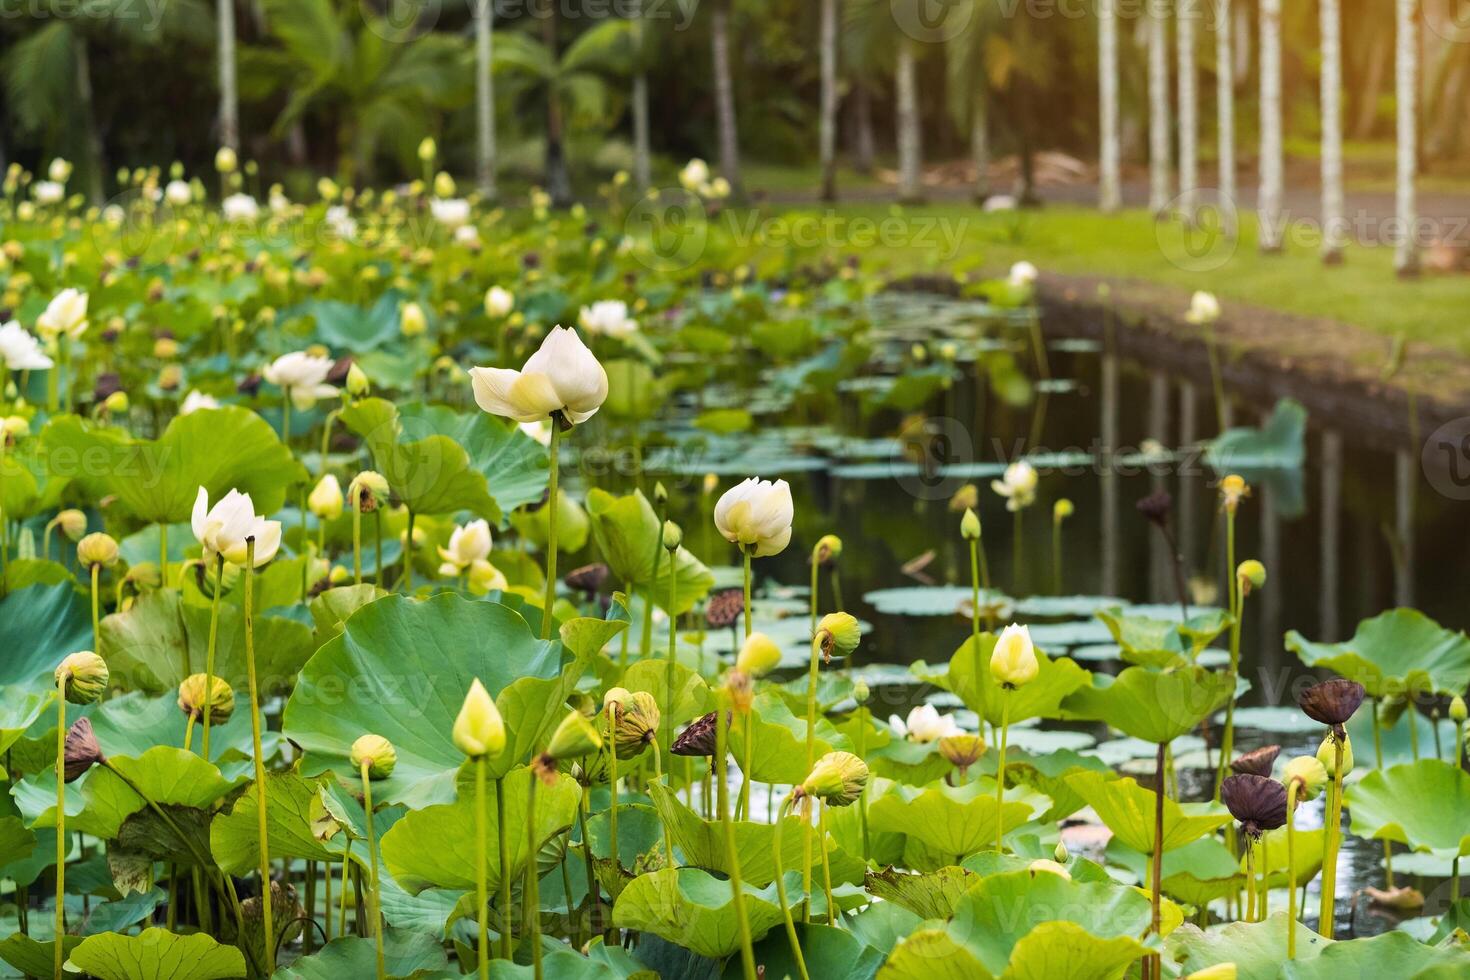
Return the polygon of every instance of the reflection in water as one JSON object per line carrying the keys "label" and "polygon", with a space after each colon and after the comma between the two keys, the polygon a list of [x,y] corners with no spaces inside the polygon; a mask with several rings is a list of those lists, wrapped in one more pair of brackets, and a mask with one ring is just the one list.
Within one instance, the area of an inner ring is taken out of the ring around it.
{"label": "reflection in water", "polygon": [[[1169,378],[1163,371],[1157,370],[1150,373],[1148,426],[1144,437],[1166,447],[1170,445]],[[1162,535],[1149,534],[1150,563],[1150,578],[1149,599],[1156,603],[1168,603],[1173,597],[1172,583],[1173,579],[1172,556]],[[1154,466],[1151,470],[1151,493],[1168,489],[1168,474],[1164,467]]]}
{"label": "reflection in water", "polygon": [[1325,430],[1321,437],[1321,465],[1320,580],[1318,640],[1324,642],[1336,642],[1339,638],[1339,614],[1340,576],[1335,572],[1340,566],[1340,542],[1343,453],[1341,435],[1334,430]]}
{"label": "reflection in water", "polygon": [[1414,520],[1418,475],[1417,456],[1404,449],[1399,449],[1395,458],[1396,544],[1395,579],[1395,601],[1397,605],[1406,607],[1414,604],[1413,566],[1414,562]]}
{"label": "reflection in water", "polygon": [[1111,457],[1119,449],[1119,363],[1116,355],[1107,354],[1102,357],[1101,372],[1101,445],[1104,458],[1100,467],[1101,554],[1101,591],[1107,595],[1119,595],[1121,558],[1119,526],[1119,476]]}
{"label": "reflection in water", "polygon": [[1180,474],[1178,485],[1178,523],[1179,545],[1187,575],[1198,569],[1197,530],[1198,482],[1192,471],[1195,465],[1193,448],[1197,442],[1198,398],[1195,385],[1188,381],[1182,381],[1179,387],[1180,410],[1178,447],[1184,454],[1183,465],[1189,468]]}

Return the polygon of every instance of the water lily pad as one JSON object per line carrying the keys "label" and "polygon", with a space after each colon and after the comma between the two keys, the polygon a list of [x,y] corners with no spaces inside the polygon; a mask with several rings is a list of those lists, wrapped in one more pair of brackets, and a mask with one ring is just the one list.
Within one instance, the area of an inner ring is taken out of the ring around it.
{"label": "water lily pad", "polygon": [[[1351,831],[1357,836],[1395,841],[1415,850],[1454,855],[1470,854],[1470,774],[1459,767],[1434,759],[1422,759],[1418,762],[1370,772],[1345,791],[1345,804],[1352,814]],[[1412,800],[1420,805],[1404,805]]]}
{"label": "water lily pad", "polygon": [[[1318,956],[1305,962],[1284,963],[1283,980],[1336,980],[1343,977],[1385,977],[1463,976],[1470,972],[1470,952],[1457,946],[1437,947],[1426,945],[1399,931],[1391,931],[1374,937],[1334,943],[1324,948]],[[1435,968],[1442,969],[1443,973],[1426,973]]]}
{"label": "water lily pad", "polygon": [[[1076,793],[1081,796],[1122,844],[1141,853],[1153,854],[1155,839],[1154,827],[1157,793],[1140,786],[1133,778],[1117,778],[1105,773],[1085,772],[1068,776],[1067,781]],[[1225,825],[1231,819],[1227,811],[1211,804],[1181,804],[1166,798],[1163,802],[1162,850],[1166,852],[1181,847]]]}
{"label": "water lily pad", "polygon": [[[700,868],[661,869],[638,877],[625,889],[614,907],[613,918],[615,926],[650,932],[712,959],[722,959],[740,949],[740,935],[733,909],[733,895],[730,883],[717,879]],[[745,885],[744,906],[752,937],[761,937],[783,920],[774,885],[761,889]],[[799,873],[792,873],[799,891]]]}
{"label": "water lily pad", "polygon": [[[0,942],[0,958],[27,977],[51,977],[54,968],[55,941],[40,942],[17,931]],[[68,955],[83,941],[83,937],[67,935],[63,939],[63,952]]]}
{"label": "water lily pad", "polygon": [[[1237,922],[1205,931],[1190,923],[1182,926],[1165,939],[1165,958],[1178,966],[1182,975],[1228,963],[1235,964],[1239,980],[1277,980],[1282,974],[1282,964],[1287,962],[1287,933],[1288,917],[1285,911],[1276,911],[1263,922],[1249,923]],[[1331,945],[1330,941],[1298,923],[1296,930],[1296,966],[1301,965],[1317,957]]]}
{"label": "water lily pad", "polygon": [[994,779],[982,779],[956,787],[941,783],[927,787],[914,787],[896,784],[883,796],[870,800],[868,818],[871,829],[906,835],[957,861],[987,846],[994,847],[997,837],[997,818],[1001,821],[1002,833],[1007,833],[1028,822],[1051,806],[1050,799],[1025,786],[1009,786],[997,814]]}
{"label": "water lily pad", "polygon": [[[267,838],[272,859],[286,858],[334,862],[343,856],[348,838],[341,825],[329,811],[323,795],[322,780],[307,780],[293,773],[268,773],[266,783],[269,800],[267,811]],[[260,860],[258,799],[254,792],[241,795],[229,810],[211,820],[210,835],[211,849],[216,862],[226,873],[243,876],[258,866]]]}
{"label": "water lily pad", "polygon": [[[333,940],[316,953],[298,958],[290,966],[279,969],[274,976],[283,980],[340,980],[345,977],[363,977],[375,974],[376,966],[376,942],[371,938],[351,936]],[[436,971],[448,969],[448,957],[440,941],[433,935],[401,929],[388,928],[383,935],[386,975],[392,977],[416,976],[420,971]]]}
{"label": "water lily pad", "polygon": [[927,873],[910,874],[891,867],[881,872],[869,872],[866,881],[867,890],[877,898],[895,903],[913,912],[922,919],[948,919],[953,916],[956,906],[967,891],[980,881],[980,876],[961,867],[951,866]]}
{"label": "water lily pad", "polygon": [[1066,657],[1053,659],[1037,651],[1038,673],[1033,681],[1006,693],[990,671],[989,664],[997,639],[994,634],[981,633],[977,643],[974,637],[968,638],[951,657],[947,674],[935,678],[962,698],[966,704],[992,726],[1000,726],[1003,715],[1013,723],[1039,717],[1057,717],[1062,703],[1070,695],[1089,684],[1091,674]]}
{"label": "water lily pad", "polygon": [[1470,637],[1443,628],[1416,609],[1395,609],[1360,623],[1354,637],[1345,643],[1327,644],[1313,643],[1294,630],[1286,633],[1286,648],[1296,653],[1305,666],[1325,668],[1364,685],[1371,697],[1389,697],[1411,693],[1463,694],[1470,685]]}
{"label": "water lily pad", "polygon": [[[913,616],[955,616],[968,609],[972,599],[972,589],[967,586],[914,586],[870,591],[862,597],[863,601],[871,605],[881,614]],[[995,590],[981,591],[981,604],[1010,602],[1007,596]]]}
{"label": "water lily pad", "polygon": [[181,936],[160,928],[150,928],[135,936],[106,933],[89,937],[72,950],[68,962],[77,969],[100,980],[221,980],[245,976],[245,958],[238,948],[221,944],[203,933]]}
{"label": "water lily pad", "polygon": [[[845,980],[873,980],[883,962],[884,953],[868,945],[850,931],[823,924],[795,922],[797,937],[808,973],[812,977],[839,977]],[[773,929],[764,940],[754,947],[756,961],[764,967],[764,976],[772,978],[800,976],[784,929]],[[727,962],[725,977],[735,980],[743,975],[738,956]]]}
{"label": "water lily pad", "polygon": [[1125,600],[1107,596],[1033,596],[1019,600],[1015,606],[1016,616],[1029,620],[1035,618],[1087,618],[1106,608],[1123,608],[1129,605]]}
{"label": "water lily pad", "polygon": [[[1308,717],[1297,706],[1287,706],[1236,707],[1234,714],[1234,723],[1237,729],[1251,729],[1274,735],[1323,735],[1323,725]],[[1224,715],[1220,714],[1214,718],[1214,723],[1223,725]]]}
{"label": "water lily pad", "polygon": [[1231,622],[1231,617],[1220,611],[1213,611],[1194,616],[1181,623],[1176,620],[1163,620],[1134,614],[1118,609],[1103,609],[1096,615],[1106,624],[1121,651],[1122,659],[1131,663],[1161,668],[1173,665],[1194,663],[1199,655]]}

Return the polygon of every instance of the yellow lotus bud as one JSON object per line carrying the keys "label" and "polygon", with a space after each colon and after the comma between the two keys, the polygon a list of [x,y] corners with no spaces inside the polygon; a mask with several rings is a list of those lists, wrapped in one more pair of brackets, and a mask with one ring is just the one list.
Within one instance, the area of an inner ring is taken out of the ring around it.
{"label": "yellow lotus bud", "polygon": [[1062,865],[1066,864],[1070,858],[1069,852],[1063,841],[1059,840],[1055,846],[1053,855],[1056,862]]}
{"label": "yellow lotus bud", "polygon": [[997,640],[990,661],[990,669],[993,677],[1002,683],[1014,687],[1019,687],[1033,680],[1039,672],[1039,663],[1027,627],[1013,624],[1005,628]]}
{"label": "yellow lotus bud", "polygon": [[335,475],[329,473],[324,475],[309,494],[307,502],[309,510],[318,518],[325,521],[335,520],[343,513],[345,501],[341,486]]}
{"label": "yellow lotus bud", "polygon": [[52,522],[69,539],[76,543],[86,533],[87,521],[86,515],[82,511],[74,509],[67,509],[59,512]]}
{"label": "yellow lotus bud", "polygon": [[656,481],[653,493],[653,503],[656,510],[661,513],[665,512],[669,499],[669,494],[665,486],[661,481]]}
{"label": "yellow lotus bud", "polygon": [[386,479],[380,474],[371,470],[360,472],[349,484],[349,499],[360,500],[361,509],[365,512],[371,512],[376,506],[388,502],[390,489]]}
{"label": "yellow lotus bud", "polygon": [[813,551],[813,559],[816,564],[824,566],[833,563],[840,557],[842,550],[842,540],[834,534],[828,534],[819,539]]}
{"label": "yellow lotus bud", "polygon": [[107,533],[97,532],[84,536],[77,545],[78,560],[84,566],[89,567],[95,565],[109,567],[117,561],[119,556],[118,542]]}
{"label": "yellow lotus bud", "polygon": [[400,327],[403,337],[416,337],[425,333],[427,329],[427,318],[422,308],[419,304],[411,302],[403,305],[400,316]]}
{"label": "yellow lotus bud", "polygon": [[866,703],[870,696],[870,689],[868,684],[865,679],[860,678],[854,683],[853,696],[857,704],[861,705]]}
{"label": "yellow lotus bud", "polygon": [[676,552],[682,545],[682,531],[678,525],[672,521],[664,521],[662,539],[663,547],[670,552]]}
{"label": "yellow lotus bud", "polygon": [[437,196],[443,198],[450,198],[454,196],[456,191],[456,184],[453,178],[447,172],[441,171],[434,177],[434,191]]}
{"label": "yellow lotus bud", "polygon": [[1327,769],[1316,756],[1304,755],[1293,758],[1286,766],[1282,778],[1283,784],[1290,788],[1293,783],[1297,784],[1296,798],[1298,802],[1314,800],[1321,793],[1330,778]]}
{"label": "yellow lotus bud", "polygon": [[849,752],[835,751],[826,754],[819,759],[809,775],[799,788],[799,796],[809,796],[817,798],[830,806],[847,806],[859,799],[868,782],[869,772],[868,765],[859,757]]}
{"label": "yellow lotus bud", "polygon": [[861,628],[856,618],[845,612],[829,613],[818,622],[817,637],[823,654],[828,660],[833,656],[846,657],[855,652],[861,641]]}
{"label": "yellow lotus bud", "polygon": [[1265,583],[1267,574],[1264,566],[1260,561],[1252,559],[1240,563],[1237,572],[1237,578],[1242,594],[1248,595],[1252,590],[1261,588]]}
{"label": "yellow lotus bud", "polygon": [[1465,699],[1462,696],[1456,695],[1451,700],[1449,707],[1449,715],[1450,719],[1457,723],[1464,723],[1467,719],[1467,707]]}
{"label": "yellow lotus bud", "polygon": [[218,172],[224,174],[231,174],[237,169],[238,163],[237,153],[231,148],[227,146],[218,149],[215,158],[215,167]]}
{"label": "yellow lotus bud", "polygon": [[744,642],[736,658],[736,670],[752,678],[762,677],[779,665],[781,658],[781,649],[769,636],[760,632],[753,632]]}
{"label": "yellow lotus bud", "polygon": [[83,651],[68,655],[55,670],[54,676],[58,686],[62,686],[66,700],[71,703],[82,705],[96,703],[106,692],[109,680],[109,670],[105,661],[93,651]]}
{"label": "yellow lotus bud", "polygon": [[1070,880],[1071,876],[1069,871],[1058,862],[1047,859],[1035,859],[1029,863],[1028,869],[1033,876],[1039,873],[1051,873]]}
{"label": "yellow lotus bud", "polygon": [[[179,684],[177,703],[182,713],[198,721],[204,717],[207,674],[197,673],[189,676]],[[232,716],[235,705],[234,693],[230,685],[221,677],[215,676],[212,684],[209,711],[212,724],[222,724]]]}
{"label": "yellow lotus bud", "polygon": [[458,749],[471,758],[477,758],[499,754],[504,749],[506,742],[506,733],[503,720],[493,700],[477,677],[472,683],[453,727],[452,735],[454,743]]}
{"label": "yellow lotus bud", "polygon": [[369,377],[355,360],[349,367],[345,381],[345,387],[349,394],[355,397],[361,397],[368,393],[371,385]]}
{"label": "yellow lotus bud", "polygon": [[437,157],[437,145],[435,140],[431,137],[426,136],[420,143],[418,147],[417,154],[421,162],[430,163]]}
{"label": "yellow lotus bud", "polygon": [[551,759],[558,761],[587,755],[597,751],[602,747],[602,739],[588,718],[580,711],[574,709],[564,718],[555,731],[544,754]]}
{"label": "yellow lotus bud", "polygon": [[179,347],[177,340],[171,337],[160,337],[154,341],[153,352],[154,356],[160,359],[170,359],[178,355]]}
{"label": "yellow lotus bud", "polygon": [[374,734],[366,734],[359,737],[352,745],[350,758],[355,769],[360,771],[365,763],[368,768],[368,779],[381,779],[389,777],[396,766],[397,758],[396,751],[390,740]]}
{"label": "yellow lotus bud", "polygon": [[[1316,757],[1330,777],[1335,775],[1336,753],[1333,737],[1330,735],[1322,741],[1317,752]],[[1342,775],[1344,779],[1354,768],[1354,760],[1350,738],[1344,735],[1343,742],[1343,764]]]}
{"label": "yellow lotus bud", "polygon": [[334,181],[326,177],[321,177],[317,183],[317,190],[320,197],[325,201],[329,202],[334,200],[340,195],[340,189]]}
{"label": "yellow lotus bud", "polygon": [[702,491],[707,496],[714,493],[718,489],[719,481],[717,474],[713,473],[708,473],[703,477]]}
{"label": "yellow lotus bud", "polygon": [[961,522],[961,529],[962,537],[968,541],[978,541],[981,536],[981,522],[973,509],[967,507]]}
{"label": "yellow lotus bud", "polygon": [[1060,523],[1074,514],[1075,508],[1073,502],[1065,497],[1055,502],[1053,508],[1053,516],[1054,522]]}

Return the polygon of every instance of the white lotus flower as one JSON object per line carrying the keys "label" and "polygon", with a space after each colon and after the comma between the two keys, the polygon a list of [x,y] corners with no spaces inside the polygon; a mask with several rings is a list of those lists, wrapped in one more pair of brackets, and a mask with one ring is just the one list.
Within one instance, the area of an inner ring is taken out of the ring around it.
{"label": "white lotus flower", "polygon": [[253,222],[257,220],[259,215],[259,206],[254,197],[243,193],[236,193],[225,198],[221,203],[222,213],[226,220],[232,222]]}
{"label": "white lotus flower", "polygon": [[573,424],[579,424],[594,416],[607,397],[608,383],[606,372],[575,331],[558,325],[548,334],[537,351],[529,357],[521,370],[477,367],[470,370],[475,399],[483,411],[520,422],[544,421],[558,412]]}
{"label": "white lotus flower", "polygon": [[590,333],[601,334],[620,340],[628,338],[638,331],[639,325],[637,321],[629,317],[627,304],[619,300],[603,300],[582,308],[579,319],[580,325]]}
{"label": "white lotus flower", "polygon": [[193,193],[189,184],[182,180],[176,179],[171,181],[165,186],[164,196],[168,204],[174,207],[180,207],[190,204],[193,198]]}
{"label": "white lotus flower", "polygon": [[57,294],[51,301],[36,322],[37,331],[46,339],[55,339],[63,335],[77,340],[86,332],[89,296],[74,288],[68,288]]}
{"label": "white lotus flower", "polygon": [[345,206],[335,205],[328,208],[324,217],[325,223],[338,237],[349,240],[356,238],[358,228],[358,224]]}
{"label": "white lotus flower", "polygon": [[10,371],[47,370],[54,366],[53,361],[43,352],[39,341],[14,320],[0,326],[0,365]]}
{"label": "white lotus flower", "polygon": [[49,205],[61,202],[65,196],[65,186],[58,182],[47,180],[34,182],[31,187],[32,196],[37,203],[44,205]]}
{"label": "white lotus flower", "polygon": [[200,486],[190,521],[193,532],[203,549],[206,562],[218,554],[231,564],[243,566],[247,559],[247,538],[255,538],[254,565],[258,568],[271,560],[280,547],[282,523],[265,519],[255,513],[250,496],[233,489],[210,509],[207,489]]}
{"label": "white lotus flower", "polygon": [[710,167],[703,159],[695,158],[690,160],[680,172],[679,177],[680,184],[688,191],[698,193],[709,183],[711,175]]}
{"label": "white lotus flower", "polygon": [[462,198],[435,198],[430,201],[430,209],[435,220],[449,228],[456,229],[466,224],[470,220],[471,210],[469,202]]}
{"label": "white lotus flower", "polygon": [[318,399],[335,397],[339,391],[333,386],[324,382],[334,363],[330,358],[317,356],[302,352],[294,352],[278,358],[263,370],[262,375],[267,382],[282,389],[295,407],[303,411],[312,407]]}
{"label": "white lotus flower", "polygon": [[219,402],[213,397],[201,392],[196,389],[189,392],[186,396],[179,410],[179,415],[187,415],[197,411],[215,409],[219,408]]}
{"label": "white lotus flower", "polygon": [[438,549],[442,562],[438,574],[445,576],[456,576],[462,574],[477,562],[487,561],[492,547],[492,536],[487,521],[482,519],[454,528],[447,548],[442,546]]}
{"label": "white lotus flower", "polygon": [[64,185],[69,179],[73,171],[73,165],[65,159],[58,157],[51,161],[48,168],[48,176],[51,181]]}
{"label": "white lotus flower", "polygon": [[1008,465],[1001,480],[992,480],[991,487],[994,492],[1007,499],[1007,510],[1014,512],[1029,506],[1034,502],[1038,479],[1038,474],[1032,465],[1024,460]]}
{"label": "white lotus flower", "polygon": [[1221,307],[1217,299],[1212,293],[1197,290],[1192,297],[1189,309],[1185,315],[1185,320],[1191,324],[1200,325],[1207,325],[1215,323],[1221,315]]}
{"label": "white lotus flower", "polygon": [[1028,261],[1019,261],[1012,265],[1008,275],[1008,281],[1011,285],[1019,287],[1027,287],[1032,285],[1036,282],[1039,275],[1037,267]]}
{"label": "white lotus flower", "polygon": [[454,236],[455,242],[463,246],[472,248],[480,246],[481,242],[478,228],[471,224],[465,224],[455,229]]}
{"label": "white lotus flower", "polygon": [[890,716],[889,725],[897,736],[918,743],[931,743],[953,735],[962,734],[962,730],[950,715],[941,715],[931,704],[922,704],[912,709],[909,713],[906,721],[895,715]]}
{"label": "white lotus flower", "polygon": [[493,286],[487,291],[484,301],[484,308],[488,316],[498,319],[507,316],[515,307],[515,297],[511,292],[499,286]]}
{"label": "white lotus flower", "polygon": [[778,554],[787,547],[791,536],[794,508],[789,485],[785,480],[773,482],[750,478],[726,491],[716,505],[713,517],[720,534],[743,549],[754,547],[753,557],[763,557]]}

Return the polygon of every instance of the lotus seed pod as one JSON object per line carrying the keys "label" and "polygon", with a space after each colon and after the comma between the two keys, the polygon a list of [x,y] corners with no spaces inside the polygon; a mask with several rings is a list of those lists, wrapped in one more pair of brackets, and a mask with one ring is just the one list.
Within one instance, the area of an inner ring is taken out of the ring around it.
{"label": "lotus seed pod", "polygon": [[54,519],[54,523],[69,540],[77,542],[85,535],[87,526],[87,517],[82,511],[74,509],[67,509],[59,512]]}
{"label": "lotus seed pod", "polygon": [[816,797],[828,805],[840,807],[850,805],[860,797],[867,784],[869,777],[868,765],[859,757],[849,752],[835,751],[826,754],[819,759],[809,775],[799,788],[800,795]]}
{"label": "lotus seed pod", "polygon": [[[717,716],[715,712],[710,712],[689,724],[683,732],[675,739],[670,754],[691,757],[704,757],[713,756],[716,750],[716,730]],[[727,725],[731,715],[727,711]]]}
{"label": "lotus seed pod", "polygon": [[763,632],[754,632],[744,641],[736,660],[736,670],[753,678],[762,677],[779,665],[781,658],[781,648]]}
{"label": "lotus seed pod", "polygon": [[1003,630],[993,649],[989,665],[992,676],[998,681],[1012,687],[1019,687],[1035,679],[1039,672],[1039,662],[1027,627],[1013,624]]}
{"label": "lotus seed pod", "polygon": [[[1317,760],[1321,763],[1329,777],[1335,776],[1336,752],[1333,736],[1329,735],[1320,745],[1316,755]],[[1342,738],[1343,754],[1343,767],[1341,775],[1345,778],[1354,769],[1354,758],[1350,738],[1344,734]]]}
{"label": "lotus seed pod", "polygon": [[588,718],[578,710],[572,709],[555,730],[544,756],[554,761],[558,761],[587,755],[601,749],[602,740]]}
{"label": "lotus seed pod", "polygon": [[1237,579],[1243,594],[1249,594],[1252,590],[1261,588],[1266,582],[1266,570],[1263,564],[1257,560],[1250,559],[1239,564],[1237,572]]}
{"label": "lotus seed pod", "polygon": [[376,734],[366,734],[359,737],[352,745],[350,757],[353,767],[360,771],[365,763],[368,768],[368,777],[373,780],[386,778],[390,776],[396,766],[397,759],[396,750],[390,741]]}
{"label": "lotus seed pod", "polygon": [[1342,735],[1341,728],[1352,716],[1362,703],[1366,695],[1364,687],[1358,682],[1342,678],[1336,678],[1314,685],[1299,696],[1299,705],[1306,714],[1315,721],[1333,727],[1336,734]]}
{"label": "lotus seed pod", "polygon": [[677,551],[682,543],[682,532],[679,526],[673,521],[665,521],[662,530],[662,543],[664,548],[671,552]]}
{"label": "lotus seed pod", "polygon": [[1309,754],[1293,758],[1285,768],[1281,782],[1289,788],[1294,782],[1297,788],[1296,798],[1298,802],[1315,800],[1321,793],[1329,779],[1328,770],[1318,758]]}
{"label": "lotus seed pod", "polygon": [[109,680],[109,670],[105,661],[93,651],[83,651],[68,655],[55,670],[54,677],[59,686],[63,685],[64,695],[67,701],[74,704],[85,705],[95,703],[106,693]]}
{"label": "lotus seed pod", "polygon": [[506,742],[506,732],[502,717],[491,697],[477,677],[468,691],[452,731],[453,742],[467,757],[476,758],[497,755],[504,749]]}
{"label": "lotus seed pod", "polygon": [[78,560],[83,566],[90,567],[96,565],[108,567],[118,561],[119,549],[117,541],[107,533],[97,532],[85,536],[78,542],[77,551]]}
{"label": "lotus seed pod", "polygon": [[92,765],[104,762],[105,757],[94,733],[90,719],[81,717],[68,730],[64,740],[63,759],[63,782],[71,783],[87,772]]}
{"label": "lotus seed pod", "polygon": [[847,657],[856,651],[861,641],[862,634],[860,625],[854,616],[844,612],[835,612],[825,616],[818,622],[817,633],[823,654],[829,660],[832,656]]}
{"label": "lotus seed pod", "polygon": [[961,529],[962,537],[968,541],[978,541],[981,536],[981,523],[973,508],[967,508],[961,522]]}
{"label": "lotus seed pod", "polygon": [[1280,752],[1280,745],[1267,745],[1244,754],[1232,761],[1229,765],[1233,772],[1239,774],[1251,774],[1269,777]]}
{"label": "lotus seed pod", "polygon": [[1462,696],[1456,695],[1451,700],[1449,707],[1449,715],[1450,719],[1458,724],[1463,723],[1467,720],[1467,705],[1465,700]]}
{"label": "lotus seed pod", "polygon": [[[661,712],[653,695],[647,692],[631,693],[625,700],[616,702],[615,721],[611,734],[619,759],[632,759],[639,755],[657,735],[661,719]],[[609,691],[609,703],[613,703]]]}
{"label": "lotus seed pod", "polygon": [[1058,862],[1047,859],[1035,859],[1029,863],[1028,869],[1034,877],[1037,873],[1047,873],[1057,875],[1066,879],[1071,880],[1070,872]]}
{"label": "lotus seed pod", "polygon": [[[189,676],[180,684],[177,703],[180,710],[197,721],[203,718],[204,714],[207,674],[197,673]],[[211,723],[222,724],[232,716],[235,705],[234,693],[230,685],[221,677],[215,675],[211,691],[210,712]]]}
{"label": "lotus seed pod", "polygon": [[1286,808],[1287,796],[1283,785],[1266,777],[1248,774],[1230,776],[1221,783],[1221,800],[1249,837],[1258,839],[1263,832],[1283,826],[1287,820]]}
{"label": "lotus seed pod", "polygon": [[814,549],[814,560],[818,565],[827,566],[837,561],[842,552],[842,541],[837,535],[828,534],[819,539]]}
{"label": "lotus seed pod", "polygon": [[1073,515],[1075,511],[1075,506],[1071,500],[1063,498],[1056,501],[1053,508],[1053,518],[1055,522],[1060,523]]}
{"label": "lotus seed pod", "polygon": [[976,763],[986,750],[986,743],[979,734],[961,733],[940,738],[938,742],[940,754],[952,765],[963,772]]}

